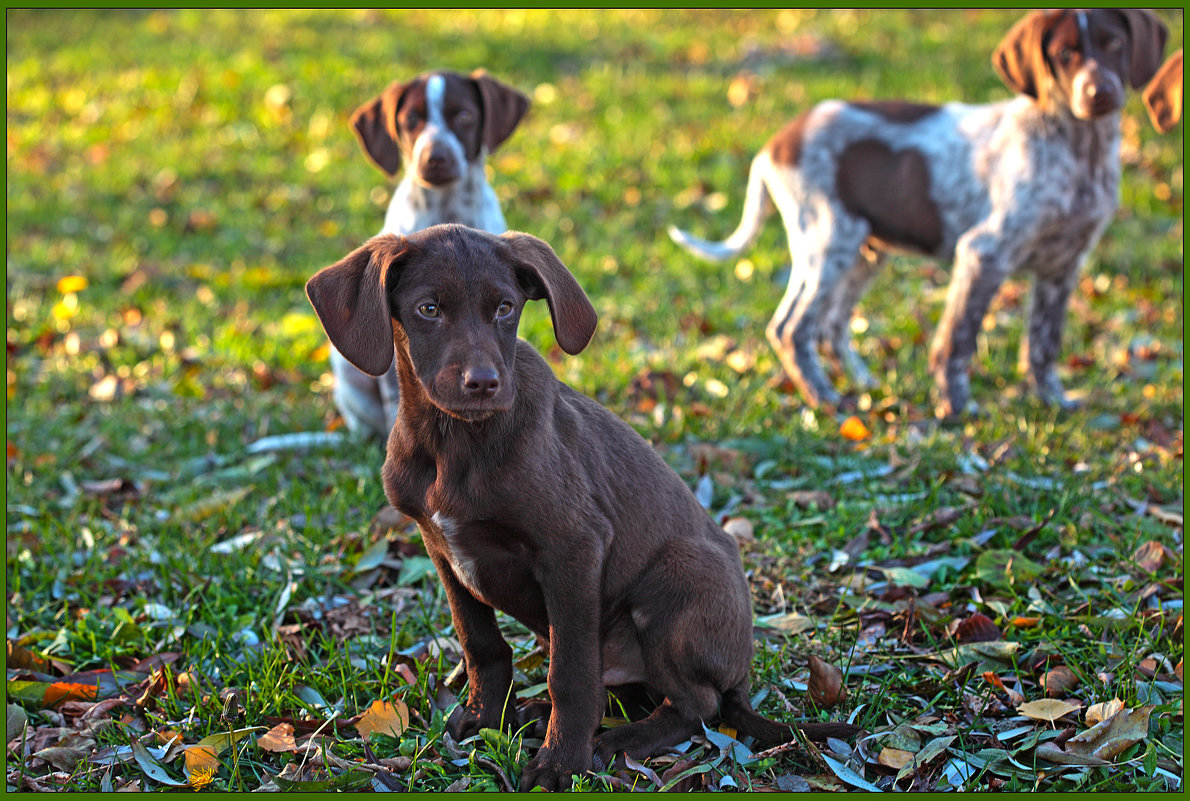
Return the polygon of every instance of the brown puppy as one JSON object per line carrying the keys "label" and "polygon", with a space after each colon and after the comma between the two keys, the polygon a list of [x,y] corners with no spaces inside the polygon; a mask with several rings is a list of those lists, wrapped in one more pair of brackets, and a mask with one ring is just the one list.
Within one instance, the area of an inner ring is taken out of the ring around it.
{"label": "brown puppy", "polygon": [[[572,775],[609,762],[621,751],[639,760],[701,731],[701,722],[717,719],[768,744],[791,738],[791,727],[762,718],[750,706],[748,690],[752,649],[750,597],[736,545],[706,514],[685,484],[634,430],[594,401],[559,382],[544,359],[516,334],[525,301],[546,299],[559,345],[571,355],[584,350],[596,327],[597,315],[580,286],[545,242],[513,231],[498,236],[455,225],[438,225],[408,236],[380,235],[308,281],[307,293],[333,345],[370,375],[385,371],[395,355],[401,403],[382,472],[386,493],[393,506],[417,521],[448,598],[467,667],[469,697],[447,724],[458,739],[511,721],[511,651],[497,627],[494,609],[515,617],[550,645],[548,683],[552,705],[543,746],[524,769],[520,787],[566,788]],[[642,685],[664,701],[649,717],[595,737],[606,702],[605,686]],[[829,724],[805,727],[811,735],[847,735],[855,727]]]}

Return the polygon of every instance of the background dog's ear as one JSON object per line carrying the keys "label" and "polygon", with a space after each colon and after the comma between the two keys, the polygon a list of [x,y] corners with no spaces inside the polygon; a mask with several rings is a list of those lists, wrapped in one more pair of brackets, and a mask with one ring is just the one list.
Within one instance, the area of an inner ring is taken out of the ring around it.
{"label": "background dog's ear", "polygon": [[1183,52],[1180,48],[1163,65],[1143,92],[1143,99],[1153,125],[1159,132],[1164,133],[1172,129],[1182,116],[1183,94]]}
{"label": "background dog's ear", "polygon": [[396,112],[401,97],[410,84],[395,81],[379,96],[357,108],[350,118],[352,126],[366,155],[383,171],[390,177],[395,176],[402,164],[400,149],[396,139]]}
{"label": "background dog's ear", "polygon": [[518,232],[507,232],[499,236],[510,245],[517,268],[517,278],[529,299],[546,299],[549,306],[556,338],[563,350],[572,355],[581,352],[588,344],[595,330],[598,320],[597,313],[575,278],[547,243],[536,237]]}
{"label": "background dog's ear", "polygon": [[392,320],[387,289],[397,281],[400,264],[411,250],[410,244],[403,237],[383,235],[374,238],[338,262],[319,271],[306,283],[306,293],[331,342],[347,360],[366,373],[375,376],[383,375],[391,365],[394,355]]}
{"label": "background dog's ear", "polygon": [[1049,102],[1048,84],[1050,79],[1043,48],[1044,36],[1056,19],[1057,12],[1034,11],[1025,16],[1013,26],[997,46],[992,57],[993,67],[1001,79],[1009,88],[1038,100],[1043,107]]}
{"label": "background dog's ear", "polygon": [[1150,11],[1138,9],[1119,9],[1128,24],[1131,34],[1130,70],[1129,81],[1131,88],[1138,89],[1146,85],[1154,76],[1160,67],[1168,33],[1166,27],[1158,17]]}
{"label": "background dog's ear", "polygon": [[479,90],[483,107],[483,142],[490,154],[503,142],[508,138],[527,112],[530,104],[529,98],[517,90],[504,84],[492,77],[484,70],[478,69],[473,72],[470,77],[476,84]]}

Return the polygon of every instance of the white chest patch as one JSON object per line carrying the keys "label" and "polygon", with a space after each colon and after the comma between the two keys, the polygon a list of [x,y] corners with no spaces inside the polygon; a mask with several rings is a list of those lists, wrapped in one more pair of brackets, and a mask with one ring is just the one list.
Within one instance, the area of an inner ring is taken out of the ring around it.
{"label": "white chest patch", "polygon": [[446,544],[447,557],[458,580],[476,597],[481,597],[478,587],[476,562],[465,551],[460,540],[460,534],[457,522],[436,512],[431,516],[431,521],[440,531]]}

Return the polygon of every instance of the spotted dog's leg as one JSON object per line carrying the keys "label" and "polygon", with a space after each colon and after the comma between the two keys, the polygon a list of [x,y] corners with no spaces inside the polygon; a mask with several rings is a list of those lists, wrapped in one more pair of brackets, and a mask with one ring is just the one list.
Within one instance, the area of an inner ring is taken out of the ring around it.
{"label": "spotted dog's leg", "polygon": [[883,258],[881,254],[869,248],[865,247],[851,269],[837,285],[828,300],[827,307],[819,326],[820,343],[824,351],[838,360],[844,374],[857,390],[871,389],[877,385],[867,366],[854,348],[850,327],[854,308],[874,276],[880,268]]}
{"label": "spotted dog's leg", "polygon": [[953,275],[949,286],[946,304],[931,346],[929,363],[940,394],[938,410],[940,416],[946,417],[975,412],[977,408],[970,398],[970,369],[984,315],[1003,282],[1013,272],[1016,262],[1015,253],[1004,237],[999,226],[985,224],[969,230],[957,244]]}
{"label": "spotted dog's leg", "polygon": [[1021,344],[1021,363],[1025,367],[1032,387],[1042,401],[1067,409],[1077,408],[1079,402],[1066,397],[1056,370],[1056,364],[1061,352],[1061,341],[1069,298],[1079,273],[1078,264],[1047,277],[1037,276],[1034,281],[1026,332]]}

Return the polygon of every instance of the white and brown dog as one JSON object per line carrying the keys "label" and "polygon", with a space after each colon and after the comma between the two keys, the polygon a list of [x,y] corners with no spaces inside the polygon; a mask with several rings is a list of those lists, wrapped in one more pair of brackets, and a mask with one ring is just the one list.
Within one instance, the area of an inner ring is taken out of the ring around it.
{"label": "white and brown dog", "polygon": [[945,308],[929,356],[940,393],[939,414],[971,412],[969,370],[984,314],[1003,281],[1017,271],[1033,274],[1031,309],[1021,356],[1034,390],[1047,402],[1070,406],[1056,372],[1067,303],[1078,272],[1118,208],[1120,176],[1120,117],[1127,89],[1150,88],[1144,97],[1157,126],[1173,127],[1181,110],[1181,68],[1157,75],[1168,31],[1154,13],[1138,10],[1093,9],[1031,12],[1011,29],[993,53],[994,69],[1018,97],[985,105],[947,104],[940,107],[899,102],[822,102],[775,134],[752,161],[742,221],[725,242],[707,242],[671,226],[669,235],[689,252],[713,260],[737,255],[754,240],[774,203],[783,218],[793,262],[788,287],[765,333],[808,404],[835,403],[840,397],[823,372],[816,349],[832,352],[855,385],[870,385],[872,378],[852,347],[849,326],[852,310],[878,266],[880,250],[896,249],[954,262]]}
{"label": "white and brown dog", "polygon": [[[507,228],[495,193],[485,176],[485,158],[510,136],[529,108],[529,98],[478,69],[469,76],[448,72],[431,72],[406,82],[395,82],[377,97],[357,108],[350,120],[366,155],[391,178],[405,165],[405,173],[388,206],[381,234],[407,235],[436,224],[456,223],[498,234]],[[350,430],[387,437],[397,416],[398,392],[395,368],[377,378],[360,371],[332,347],[330,359],[334,378],[333,400]]]}

